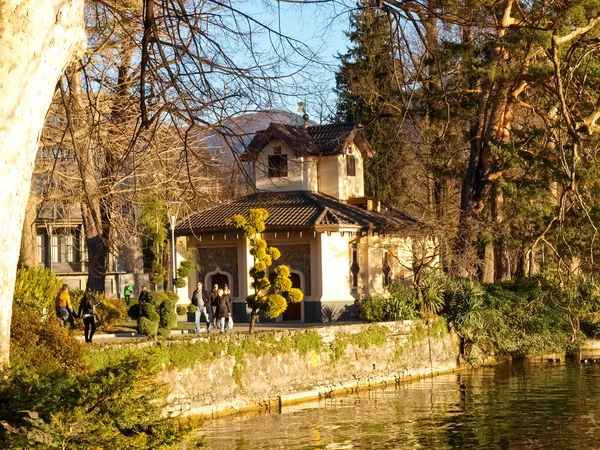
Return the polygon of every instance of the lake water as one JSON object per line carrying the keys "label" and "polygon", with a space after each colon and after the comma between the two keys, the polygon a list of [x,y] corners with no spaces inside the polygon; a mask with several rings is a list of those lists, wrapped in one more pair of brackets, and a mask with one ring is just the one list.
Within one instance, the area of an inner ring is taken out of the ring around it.
{"label": "lake water", "polygon": [[[201,432],[211,449],[494,449],[600,449],[600,361],[587,364],[566,361],[552,363],[539,359],[450,374],[402,385],[394,389],[378,390],[284,409],[281,414],[267,414],[218,419],[206,423]],[[600,354],[586,356],[600,359]]]}

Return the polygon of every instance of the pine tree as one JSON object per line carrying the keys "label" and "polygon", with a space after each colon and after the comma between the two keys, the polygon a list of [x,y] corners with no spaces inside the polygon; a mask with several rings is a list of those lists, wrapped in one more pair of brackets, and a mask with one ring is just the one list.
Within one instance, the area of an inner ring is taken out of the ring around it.
{"label": "pine tree", "polygon": [[350,31],[346,33],[352,45],[346,54],[339,56],[341,67],[336,75],[337,113],[336,120],[356,122],[364,126],[364,132],[376,152],[375,157],[365,162],[365,187],[367,194],[392,204],[399,205],[403,203],[401,199],[405,182],[406,142],[401,127],[402,97],[398,80],[394,75],[395,71],[389,21],[385,14],[375,8],[369,6],[367,0],[360,0],[356,12],[352,13],[350,19]]}

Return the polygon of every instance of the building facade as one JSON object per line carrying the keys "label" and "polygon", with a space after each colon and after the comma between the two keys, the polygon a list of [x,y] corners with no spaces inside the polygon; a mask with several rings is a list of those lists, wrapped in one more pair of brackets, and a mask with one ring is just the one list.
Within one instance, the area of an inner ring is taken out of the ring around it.
{"label": "building facade", "polygon": [[190,258],[201,267],[189,277],[187,288],[180,290],[180,297],[190,297],[197,281],[201,280],[208,289],[215,284],[229,284],[234,302],[234,321],[247,321],[250,316],[244,300],[251,291],[248,270],[253,264],[248,241],[237,234],[227,221],[235,214],[246,214],[252,208],[264,208],[270,213],[262,237],[282,253],[272,267],[282,264],[290,266],[292,283],[304,293],[303,302],[290,306],[276,321],[320,322],[325,310],[347,319],[353,314],[356,300],[374,295],[384,295],[390,283],[411,282],[415,242],[422,242],[428,238],[422,225],[407,215],[366,197],[364,191],[364,159],[373,155],[372,150],[357,126],[351,123],[306,127],[272,123],[267,129],[256,133],[243,156],[257,192],[242,198],[196,213],[178,221],[175,231],[177,237],[178,259]]}

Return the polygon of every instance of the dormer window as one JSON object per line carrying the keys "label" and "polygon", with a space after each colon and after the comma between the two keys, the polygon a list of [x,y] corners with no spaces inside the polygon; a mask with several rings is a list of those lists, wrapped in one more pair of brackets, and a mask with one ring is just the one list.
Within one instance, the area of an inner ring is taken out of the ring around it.
{"label": "dormer window", "polygon": [[274,154],[268,156],[268,176],[271,178],[279,178],[288,176],[288,165],[287,154],[282,154],[281,147],[275,147],[274,150]]}
{"label": "dormer window", "polygon": [[348,177],[352,177],[356,176],[356,159],[354,155],[347,154],[346,157],[346,174]]}

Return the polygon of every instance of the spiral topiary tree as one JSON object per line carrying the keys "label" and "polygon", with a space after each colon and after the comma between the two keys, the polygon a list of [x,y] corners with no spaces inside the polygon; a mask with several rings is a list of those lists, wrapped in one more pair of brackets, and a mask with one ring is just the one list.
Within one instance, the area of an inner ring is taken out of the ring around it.
{"label": "spiral topiary tree", "polygon": [[279,249],[267,245],[266,241],[257,235],[265,230],[265,222],[269,215],[267,211],[262,209],[251,209],[246,217],[242,215],[235,215],[229,221],[241,235],[250,241],[250,253],[254,258],[254,265],[249,269],[249,274],[252,279],[251,286],[255,291],[245,299],[251,310],[251,317],[249,331],[253,331],[257,318],[261,315],[268,318],[275,318],[286,310],[288,303],[302,302],[303,294],[298,288],[293,288],[290,278],[290,269],[284,265],[277,266],[267,275],[268,268],[280,257]]}

